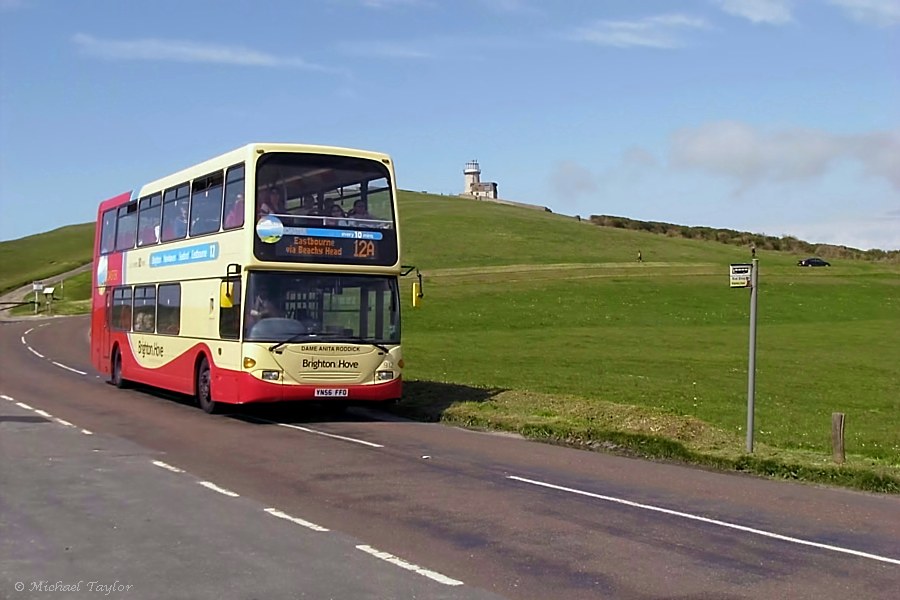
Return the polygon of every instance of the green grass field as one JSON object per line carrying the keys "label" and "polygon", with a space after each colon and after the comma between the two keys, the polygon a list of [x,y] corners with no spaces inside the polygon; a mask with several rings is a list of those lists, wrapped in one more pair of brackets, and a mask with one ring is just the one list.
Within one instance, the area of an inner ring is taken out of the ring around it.
{"label": "green grass field", "polygon": [[[878,491],[900,492],[900,264],[834,259],[832,268],[799,268],[799,255],[760,251],[755,453],[745,454],[750,290],[729,288],[728,263],[750,261],[748,248],[605,227],[546,212],[458,198],[405,192],[401,194],[404,263],[418,265],[425,277],[425,297],[421,308],[404,308],[405,399],[395,409],[402,414],[472,426],[509,430],[550,441],[791,478],[853,486]],[[831,412],[845,412],[847,463],[836,467],[831,460]]]}

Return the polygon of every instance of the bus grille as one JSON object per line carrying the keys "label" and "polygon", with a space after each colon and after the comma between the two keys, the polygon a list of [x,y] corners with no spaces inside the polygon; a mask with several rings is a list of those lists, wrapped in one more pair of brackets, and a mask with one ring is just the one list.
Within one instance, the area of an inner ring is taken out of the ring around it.
{"label": "bus grille", "polygon": [[326,373],[318,372],[316,373],[305,373],[300,375],[297,379],[301,381],[328,382],[341,382],[354,383],[359,380],[359,373]]}

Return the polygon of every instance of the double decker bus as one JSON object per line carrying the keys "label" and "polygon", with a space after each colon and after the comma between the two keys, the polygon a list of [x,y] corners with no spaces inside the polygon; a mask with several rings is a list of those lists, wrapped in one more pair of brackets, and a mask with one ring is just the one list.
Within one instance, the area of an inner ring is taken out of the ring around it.
{"label": "double decker bus", "polygon": [[338,403],[391,401],[401,396],[402,372],[399,277],[409,272],[401,264],[394,165],[387,154],[343,148],[292,144],[251,143],[100,203],[94,249],[91,337],[92,364],[119,388],[134,382],[193,396],[201,408],[209,413],[230,404],[307,400]]}

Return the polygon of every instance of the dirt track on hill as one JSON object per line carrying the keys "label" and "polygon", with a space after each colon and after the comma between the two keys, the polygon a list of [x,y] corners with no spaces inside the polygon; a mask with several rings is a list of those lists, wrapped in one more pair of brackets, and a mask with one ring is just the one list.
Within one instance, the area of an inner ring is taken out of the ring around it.
{"label": "dirt track on hill", "polygon": [[[18,302],[23,297],[32,291],[32,283],[7,292],[0,296],[0,321],[13,321],[26,320],[32,318],[48,318],[47,314],[29,315],[21,315],[11,316],[7,311],[13,307],[13,305],[4,304],[8,302]],[[73,276],[87,271],[92,268],[92,263],[88,263],[75,269],[42,280],[45,285],[53,285]]]}

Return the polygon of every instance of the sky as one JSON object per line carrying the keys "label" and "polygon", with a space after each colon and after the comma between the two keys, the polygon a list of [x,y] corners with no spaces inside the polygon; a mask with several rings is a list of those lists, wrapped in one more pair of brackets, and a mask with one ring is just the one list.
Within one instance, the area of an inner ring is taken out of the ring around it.
{"label": "sky", "polygon": [[483,181],[497,181],[500,198],[545,206],[567,215],[603,214],[680,224],[719,227],[866,249],[900,250],[900,0],[267,0],[157,0],[139,3],[116,0],[0,0],[0,241],[94,220],[99,201],[250,142],[291,142],[356,147],[392,154],[400,189],[455,195],[463,191],[465,162],[479,160]]}

